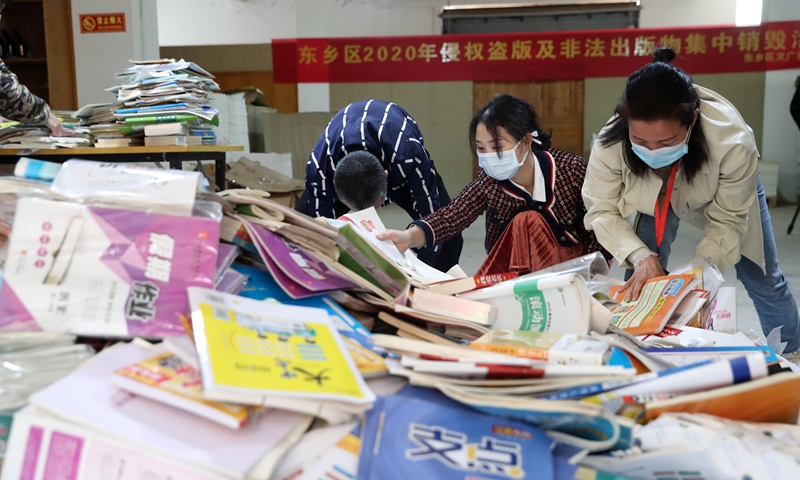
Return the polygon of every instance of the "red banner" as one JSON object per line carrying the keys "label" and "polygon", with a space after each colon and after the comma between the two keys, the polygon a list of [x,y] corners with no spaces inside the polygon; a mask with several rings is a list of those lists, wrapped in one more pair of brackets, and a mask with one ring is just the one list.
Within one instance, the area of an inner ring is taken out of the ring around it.
{"label": "red banner", "polygon": [[652,59],[653,50],[658,46],[672,46],[678,54],[675,64],[692,74],[744,72],[800,68],[800,21],[763,24],[757,27],[734,27],[722,26],[661,29],[629,29],[590,31],[493,34],[275,40],[273,44],[274,76],[276,83],[442,81],[486,81],[615,77],[626,77]]}

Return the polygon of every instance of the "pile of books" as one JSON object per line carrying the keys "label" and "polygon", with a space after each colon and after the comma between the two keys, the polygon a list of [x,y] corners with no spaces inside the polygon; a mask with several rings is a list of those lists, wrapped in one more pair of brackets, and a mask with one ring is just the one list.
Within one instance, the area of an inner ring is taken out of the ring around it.
{"label": "pile of books", "polygon": [[124,83],[107,89],[116,96],[115,102],[83,106],[75,115],[90,127],[97,147],[192,145],[216,144],[214,126],[219,125],[218,110],[212,107],[212,92],[218,91],[219,87],[211,74],[194,63],[183,60],[162,59],[150,61],[139,61],[116,75]]}
{"label": "pile of books", "polygon": [[212,125],[218,125],[218,110],[210,106],[211,92],[219,90],[219,86],[213,79],[213,75],[193,63],[182,60],[164,59],[152,61],[137,62],[116,76],[123,80],[123,84],[109,89],[117,95],[117,102],[123,104],[114,110],[114,117],[126,126],[122,128],[123,133],[130,135],[134,132],[143,132],[145,146],[186,145],[214,144],[216,140]]}
{"label": "pile of books", "polygon": [[[50,465],[67,463],[76,478],[123,478],[131,472],[155,478],[192,479],[443,478],[534,479],[626,478],[738,478],[767,469],[781,479],[800,476],[800,377],[780,356],[780,343],[757,344],[740,332],[725,332],[731,306],[718,271],[701,259],[647,283],[636,302],[624,302],[601,254],[588,255],[530,275],[507,273],[475,277],[432,270],[415,257],[376,237],[385,228],[373,208],[326,222],[309,218],[255,190],[241,189],[198,195],[199,174],[68,160],[49,184],[38,184],[58,198],[17,197],[12,219],[0,207],[0,220],[11,226],[0,300],[0,332],[43,330],[47,334],[136,340],[109,345],[76,369],[73,363],[55,383],[46,382],[14,416],[3,478],[40,478]],[[59,355],[61,345],[31,356]],[[25,181],[5,182],[10,193]]]}

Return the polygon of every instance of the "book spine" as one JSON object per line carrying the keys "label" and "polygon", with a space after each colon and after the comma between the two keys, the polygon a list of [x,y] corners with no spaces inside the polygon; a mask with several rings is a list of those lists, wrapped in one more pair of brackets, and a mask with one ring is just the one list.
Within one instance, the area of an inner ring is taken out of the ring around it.
{"label": "book spine", "polygon": [[474,349],[482,350],[525,358],[528,358],[537,360],[548,361],[550,356],[548,349],[540,349],[528,347],[517,347],[501,345],[483,344],[476,344],[474,343],[469,346]]}
{"label": "book spine", "polygon": [[518,273],[507,273],[484,275],[477,276],[473,277],[475,284],[476,289],[480,288],[484,288],[493,285],[506,281],[510,279],[518,277]]}

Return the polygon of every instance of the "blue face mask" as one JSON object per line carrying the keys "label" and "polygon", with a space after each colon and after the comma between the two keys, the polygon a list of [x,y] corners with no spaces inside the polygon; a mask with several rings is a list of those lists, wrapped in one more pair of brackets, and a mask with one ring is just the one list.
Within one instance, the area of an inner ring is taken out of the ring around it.
{"label": "blue face mask", "polygon": [[653,169],[658,169],[672,164],[688,153],[688,141],[691,134],[692,126],[690,126],[687,133],[686,139],[682,142],[676,145],[661,148],[653,150],[647,148],[636,144],[631,141],[631,146],[634,153],[644,162]]}

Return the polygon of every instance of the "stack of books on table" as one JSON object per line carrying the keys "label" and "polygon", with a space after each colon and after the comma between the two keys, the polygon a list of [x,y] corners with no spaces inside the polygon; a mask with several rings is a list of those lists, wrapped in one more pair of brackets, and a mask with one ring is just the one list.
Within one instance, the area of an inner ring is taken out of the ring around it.
{"label": "stack of books on table", "polygon": [[109,89],[116,94],[120,105],[112,114],[120,123],[124,123],[123,133],[140,132],[144,134],[144,145],[149,146],[192,145],[214,144],[217,140],[212,126],[219,124],[218,110],[212,107],[212,92],[220,89],[211,74],[195,64],[184,60],[164,59],[136,63],[116,76],[123,79],[123,84]]}
{"label": "stack of books on table", "polygon": [[125,136],[120,130],[120,124],[113,123],[111,124],[96,124],[89,127],[93,137],[95,147],[103,148],[127,147],[132,146],[140,146],[144,145],[144,138],[140,135]]}

